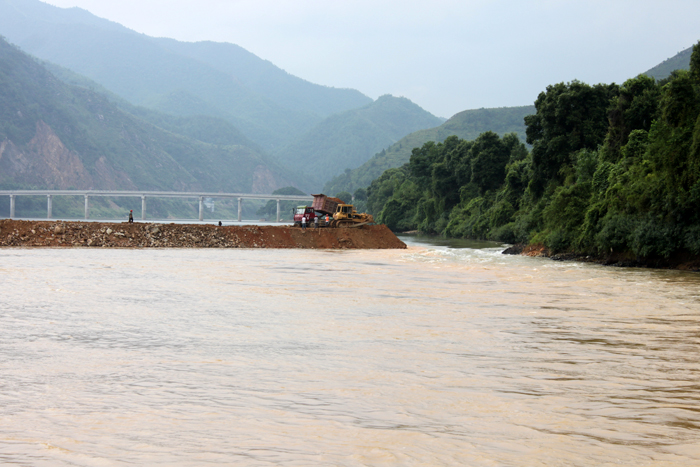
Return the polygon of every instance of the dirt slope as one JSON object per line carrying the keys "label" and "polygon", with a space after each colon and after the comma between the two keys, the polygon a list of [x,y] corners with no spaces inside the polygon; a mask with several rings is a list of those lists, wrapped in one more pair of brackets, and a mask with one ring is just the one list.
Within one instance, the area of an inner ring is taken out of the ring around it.
{"label": "dirt slope", "polygon": [[321,228],[317,230],[310,228],[305,231],[290,226],[225,226],[182,224],[77,222],[0,220],[0,247],[59,247],[176,248],[303,248],[326,249],[403,249],[407,247],[384,225],[363,226],[359,228]]}

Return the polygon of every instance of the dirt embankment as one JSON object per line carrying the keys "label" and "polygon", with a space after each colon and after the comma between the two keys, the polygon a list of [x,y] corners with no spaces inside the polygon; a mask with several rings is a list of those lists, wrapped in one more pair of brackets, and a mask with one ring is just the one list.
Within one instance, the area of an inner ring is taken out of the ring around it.
{"label": "dirt embankment", "polygon": [[503,251],[503,254],[519,255],[535,257],[545,257],[557,261],[575,261],[588,262],[612,266],[687,270],[700,272],[700,256],[687,254],[679,254],[666,258],[662,257],[644,258],[634,258],[628,254],[611,251],[608,255],[588,255],[572,253],[561,253],[553,254],[548,248],[541,244],[533,244],[529,245],[521,244],[517,244]]}
{"label": "dirt embankment", "polygon": [[299,248],[322,249],[403,249],[407,246],[384,225],[368,225],[357,228],[309,228],[304,231],[300,228],[285,226],[226,226],[183,224],[139,223],[119,223],[0,220],[0,247],[101,247],[124,248]]}

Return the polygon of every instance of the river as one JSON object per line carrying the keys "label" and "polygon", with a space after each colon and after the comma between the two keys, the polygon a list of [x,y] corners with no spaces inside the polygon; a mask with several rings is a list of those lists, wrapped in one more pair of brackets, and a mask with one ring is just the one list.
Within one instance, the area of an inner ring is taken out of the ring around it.
{"label": "river", "polygon": [[192,466],[215,465],[276,466],[603,466],[700,466],[700,274],[688,272],[622,268],[503,255],[495,244],[430,242],[408,238],[408,250],[374,251],[248,250],[0,249],[0,464],[22,466]]}

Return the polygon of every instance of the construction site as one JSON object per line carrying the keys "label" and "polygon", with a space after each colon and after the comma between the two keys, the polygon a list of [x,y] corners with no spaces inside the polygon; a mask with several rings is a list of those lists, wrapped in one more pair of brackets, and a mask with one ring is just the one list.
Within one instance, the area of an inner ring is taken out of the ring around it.
{"label": "construction site", "polygon": [[290,226],[258,226],[254,225],[230,226],[191,224],[128,222],[118,223],[73,221],[0,220],[0,247],[56,247],[157,248],[295,248],[318,249],[403,249],[407,246],[384,225],[364,225],[354,228],[316,228],[312,226],[306,229]]}

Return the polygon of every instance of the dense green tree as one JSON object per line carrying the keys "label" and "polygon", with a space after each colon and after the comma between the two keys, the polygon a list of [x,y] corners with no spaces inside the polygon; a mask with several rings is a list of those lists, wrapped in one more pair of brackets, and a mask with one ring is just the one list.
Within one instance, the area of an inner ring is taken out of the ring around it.
{"label": "dense green tree", "polygon": [[367,199],[367,190],[364,188],[358,188],[353,195],[355,201],[366,201]]}
{"label": "dense green tree", "polygon": [[608,113],[609,125],[603,156],[608,161],[617,162],[621,156],[620,150],[627,142],[630,131],[639,130],[649,131],[654,120],[658,118],[658,111],[661,88],[654,79],[645,75],[639,75],[638,77],[628,80],[620,87],[619,95],[615,96],[611,101],[611,107]]}
{"label": "dense green tree", "polygon": [[335,194],[335,197],[341,199],[345,204],[349,204],[352,203],[352,196],[349,192],[345,191],[342,191]]}
{"label": "dense green tree", "polygon": [[525,117],[527,142],[532,145],[532,166],[533,172],[530,187],[533,193],[538,196],[544,193],[547,183],[561,183],[565,175],[561,169],[570,163],[570,154],[581,149],[595,150],[605,139],[608,128],[607,112],[612,98],[619,93],[618,85],[606,85],[600,84],[592,86],[576,81],[566,84],[562,83],[548,86],[545,92],[541,93],[535,102],[536,114]]}
{"label": "dense green tree", "polygon": [[367,206],[369,213],[378,216],[387,202],[392,197],[399,187],[407,177],[408,173],[407,164],[402,167],[386,170],[381,176],[373,181],[367,190],[368,199]]}
{"label": "dense green tree", "polygon": [[387,171],[370,185],[368,192],[369,205],[379,220],[395,230],[413,230],[450,236],[541,243],[553,250],[592,254],[615,254],[653,264],[663,258],[700,255],[700,42],[693,48],[691,69],[673,72],[669,78],[659,82],[644,75],[628,80],[622,85],[588,85],[577,81],[550,86],[537,98],[535,114],[525,118],[528,140],[533,145],[530,153],[515,135],[499,136],[491,132],[483,133],[472,141],[448,138],[442,143],[429,142],[413,150],[410,160],[404,167]]}

